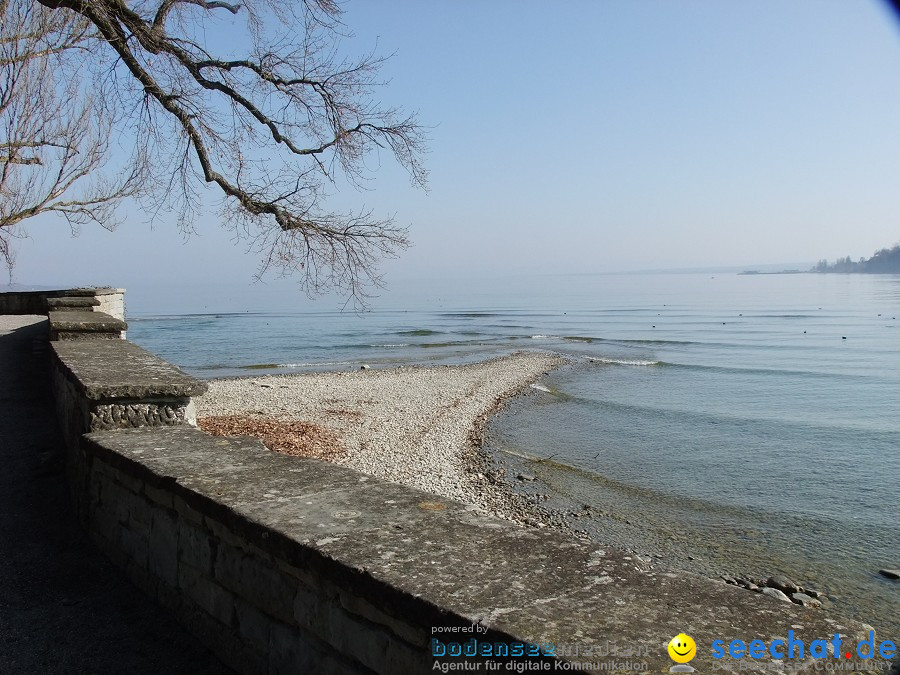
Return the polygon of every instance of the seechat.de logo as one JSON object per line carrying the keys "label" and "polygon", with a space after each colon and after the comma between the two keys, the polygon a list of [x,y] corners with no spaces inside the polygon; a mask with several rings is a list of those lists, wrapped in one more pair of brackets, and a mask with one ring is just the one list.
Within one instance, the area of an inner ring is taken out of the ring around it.
{"label": "seechat.de logo", "polygon": [[693,659],[696,654],[696,643],[690,636],[684,633],[680,633],[672,638],[667,647],[670,658],[678,664],[671,667],[669,672],[694,672],[693,668],[686,664]]}

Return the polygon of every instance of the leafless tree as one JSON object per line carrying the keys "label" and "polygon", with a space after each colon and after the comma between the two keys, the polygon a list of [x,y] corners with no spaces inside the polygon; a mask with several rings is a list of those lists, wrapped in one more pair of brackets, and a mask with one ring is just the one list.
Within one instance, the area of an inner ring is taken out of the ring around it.
{"label": "leafless tree", "polygon": [[[342,56],[343,27],[335,0],[246,0],[239,5],[221,0],[31,0],[79,27],[105,50],[94,57],[92,76],[114,89],[127,114],[129,132],[153,171],[154,207],[175,207],[182,227],[190,230],[204,182],[220,192],[225,223],[262,255],[261,272],[271,268],[283,273],[297,273],[304,288],[312,293],[335,288],[358,300],[365,297],[368,286],[380,283],[376,263],[408,246],[407,230],[367,211],[335,212],[325,205],[329,194],[345,181],[362,188],[368,177],[366,161],[370,153],[388,152],[407,170],[414,185],[425,187],[427,174],[421,162],[425,137],[415,117],[379,104],[375,97],[382,58],[372,53],[353,61]],[[222,27],[236,20],[244,28],[239,35]]]}
{"label": "leafless tree", "polygon": [[26,219],[45,213],[56,213],[66,218],[74,232],[81,223],[94,222],[111,229],[115,224],[114,206],[120,199],[137,194],[141,186],[138,179],[142,163],[134,161],[113,181],[103,170],[110,160],[109,145],[116,110],[102,98],[102,89],[75,75],[82,60],[93,58],[97,45],[96,34],[88,21],[72,13],[53,12],[31,2],[0,0],[0,156],[0,254],[11,271],[14,260],[12,241],[20,233],[19,224]]}

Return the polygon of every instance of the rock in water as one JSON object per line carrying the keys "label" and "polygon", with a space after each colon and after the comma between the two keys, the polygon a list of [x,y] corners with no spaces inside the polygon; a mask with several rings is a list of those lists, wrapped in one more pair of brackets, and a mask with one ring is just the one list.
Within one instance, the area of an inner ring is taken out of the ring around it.
{"label": "rock in water", "polygon": [[525,473],[521,473],[517,475],[517,479],[521,481],[532,481],[536,480],[536,477],[530,474]]}
{"label": "rock in water", "polygon": [[816,608],[821,606],[821,602],[806,594],[797,592],[799,593],[793,593],[791,597],[794,602],[803,606]]}
{"label": "rock in water", "polygon": [[786,594],[796,593],[800,590],[797,584],[785,577],[780,575],[778,576],[773,576],[768,578],[766,582],[766,586],[781,591]]}
{"label": "rock in water", "polygon": [[781,591],[775,588],[769,587],[765,587],[761,589],[761,593],[768,596],[787,602],[791,602],[790,598]]}
{"label": "rock in water", "polygon": [[900,579],[900,569],[882,569],[878,571],[881,575],[894,580]]}

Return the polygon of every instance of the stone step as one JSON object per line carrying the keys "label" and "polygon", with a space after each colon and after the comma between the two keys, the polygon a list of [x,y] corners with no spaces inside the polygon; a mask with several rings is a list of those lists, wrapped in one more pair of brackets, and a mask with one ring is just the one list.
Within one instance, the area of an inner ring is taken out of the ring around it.
{"label": "stone step", "polygon": [[48,316],[50,324],[50,339],[54,341],[84,339],[118,339],[122,338],[127,327],[125,322],[102,312],[86,311],[62,311],[56,310],[48,312]]}
{"label": "stone step", "polygon": [[68,297],[48,298],[47,303],[48,311],[93,311],[93,308],[101,304],[97,298],[92,296],[80,296],[76,297]]}

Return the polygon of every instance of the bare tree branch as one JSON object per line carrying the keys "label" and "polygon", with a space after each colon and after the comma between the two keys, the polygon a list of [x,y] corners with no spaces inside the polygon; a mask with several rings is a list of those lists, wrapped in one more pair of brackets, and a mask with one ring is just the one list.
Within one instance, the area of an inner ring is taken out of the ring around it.
{"label": "bare tree branch", "polygon": [[19,226],[24,220],[46,213],[56,213],[65,217],[73,230],[83,223],[94,222],[111,229],[116,225],[114,206],[119,200],[139,193],[141,167],[137,162],[113,180],[102,174],[109,160],[109,144],[116,113],[102,99],[104,92],[77,76],[83,58],[92,56],[99,46],[97,33],[84,18],[70,12],[53,12],[29,1],[0,0],[0,154],[0,253],[11,274],[14,261],[12,240],[24,234]]}
{"label": "bare tree branch", "polygon": [[240,5],[216,1],[194,0],[164,0],[160,5],[154,16],[152,27],[153,30],[160,32],[164,29],[166,19],[171,9],[180,3],[193,4],[208,10],[221,8],[229,11],[233,14],[237,14],[240,9]]}
{"label": "bare tree branch", "polygon": [[[340,57],[340,10],[335,0],[303,0],[292,4],[273,0],[249,0],[239,3],[220,0],[0,0],[12,6],[42,13],[75,27],[67,34],[80,36],[66,51],[80,48],[85,41],[92,51],[90,75],[115,91],[116,102],[130,114],[124,122],[114,121],[131,132],[155,173],[142,183],[157,190],[150,200],[153,210],[176,208],[182,229],[191,230],[202,200],[196,181],[215,187],[222,195],[226,225],[261,254],[260,275],[271,268],[282,274],[298,274],[301,285],[312,294],[335,288],[363,301],[368,286],[381,283],[376,264],[409,246],[406,230],[365,210],[338,214],[324,207],[328,196],[345,180],[359,188],[369,178],[365,160],[371,153],[388,152],[408,171],[412,184],[425,188],[428,174],[422,162],[426,138],[415,117],[378,104],[374,96],[383,59],[371,53],[355,61]],[[218,46],[211,17],[224,12],[246,19],[246,33],[230,42],[244,47],[236,57]],[[70,200],[67,208],[54,196],[40,208],[91,219],[83,199]],[[68,178],[76,159],[63,151],[67,165],[59,184],[74,185]],[[16,149],[15,166],[39,154]],[[6,166],[14,166],[13,150],[0,147],[0,156],[9,155]]]}

